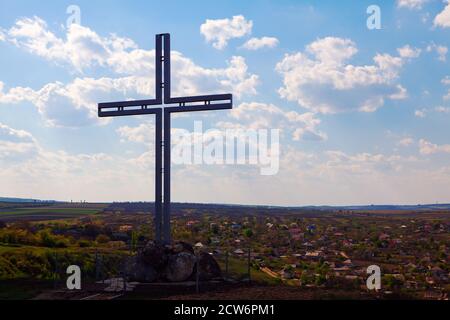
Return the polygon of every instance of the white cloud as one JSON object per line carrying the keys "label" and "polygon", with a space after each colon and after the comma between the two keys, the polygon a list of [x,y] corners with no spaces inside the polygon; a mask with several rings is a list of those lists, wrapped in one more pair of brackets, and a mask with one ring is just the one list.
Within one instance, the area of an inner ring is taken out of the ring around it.
{"label": "white cloud", "polygon": [[4,124],[0,123],[0,160],[3,161],[9,160],[17,162],[17,161],[21,161],[31,156],[37,152],[37,146],[36,142],[34,138],[29,132],[22,130],[17,130],[10,127]]}
{"label": "white cloud", "polygon": [[[88,28],[73,24],[68,31],[66,40],[57,37],[47,28],[47,24],[39,17],[20,19],[8,32],[8,40],[15,45],[50,61],[68,65],[80,72],[89,71],[93,65],[103,66],[120,76],[116,78],[76,78],[73,82],[66,84],[58,82],[50,83],[39,89],[16,87],[6,90],[4,83],[0,82],[0,104],[12,104],[24,101],[33,103],[49,125],[74,127],[98,123],[107,123],[106,119],[97,119],[97,103],[103,101],[113,101],[150,98],[154,96],[154,50],[149,51],[138,48],[132,40],[112,35],[104,39]],[[177,96],[232,92],[238,99],[244,96],[256,94],[259,80],[257,75],[249,73],[245,58],[238,56],[232,57],[225,68],[203,68],[178,52],[172,51],[172,95]]]}
{"label": "white cloud", "polygon": [[95,65],[107,67],[111,68],[115,72],[128,74],[137,72],[141,69],[148,73],[153,67],[154,62],[150,59],[154,56],[154,51],[147,51],[138,49],[136,44],[130,39],[126,38],[121,38],[113,34],[106,37],[102,37],[87,27],[73,24],[68,28],[65,39],[57,37],[54,33],[49,30],[46,22],[37,16],[32,18],[24,18],[17,21],[16,24],[7,31],[7,40],[18,47],[52,62],[67,65],[74,69],[74,71],[81,72]]}
{"label": "white cloud", "polygon": [[400,8],[416,9],[421,9],[425,3],[426,3],[430,0],[397,0],[397,6]]}
{"label": "white cloud", "polygon": [[346,111],[355,111],[372,112],[384,105],[385,99],[401,99],[406,97],[406,90],[397,82],[401,68],[405,62],[402,57],[395,57],[388,54],[377,54],[373,59],[375,64],[361,66],[353,65],[348,62],[358,51],[354,42],[348,39],[328,37],[316,41],[307,46],[306,51],[286,55],[282,61],[277,64],[276,69],[283,77],[284,86],[279,91],[280,96],[290,101],[296,101],[300,106],[316,112],[327,113],[336,113]]}
{"label": "white cloud", "polygon": [[[294,141],[302,140],[309,141],[321,141],[327,139],[327,135],[318,129],[321,122],[312,112],[301,114],[294,111],[285,111],[275,105],[255,102],[243,103],[227,113],[227,117],[232,119],[222,120],[216,123],[217,129],[206,131],[204,138],[206,142],[221,129],[223,134],[227,129],[244,130],[250,129],[254,130],[265,129],[280,129],[282,133],[288,134]],[[124,143],[126,141],[138,143],[145,143],[152,151],[154,143],[154,127],[153,123],[146,122],[135,127],[123,126],[116,130]],[[178,130],[183,130],[172,127],[173,135],[176,136]],[[173,141],[174,146],[183,141]]]}
{"label": "white cloud", "polygon": [[7,31],[7,39],[19,47],[53,62],[60,63],[68,63],[80,72],[85,68],[95,65],[106,65],[109,59],[113,59],[115,55],[125,51],[127,49],[135,48],[135,44],[131,40],[117,37],[113,35],[106,38],[101,37],[87,27],[73,24],[68,28],[66,39],[58,38],[54,33],[49,30],[45,21],[38,17],[24,18],[17,21],[15,25]]}
{"label": "white cloud", "polygon": [[441,113],[450,113],[450,107],[447,107],[439,106],[435,108],[435,111]]}
{"label": "white cloud", "polygon": [[414,115],[419,118],[425,118],[426,116],[427,111],[426,109],[423,109],[419,110],[415,110]]}
{"label": "white cloud", "polygon": [[77,127],[99,123],[104,123],[108,120],[98,118],[97,113],[97,103],[101,101],[120,100],[128,99],[131,96],[137,96],[141,97],[145,94],[152,94],[149,90],[148,80],[142,78],[128,77],[115,79],[107,78],[96,79],[88,78],[77,78],[72,82],[66,85],[59,82],[50,83],[38,90],[34,90],[30,88],[13,88],[5,93],[0,90],[0,104],[10,104],[24,102],[28,102],[34,104],[38,111],[50,126],[58,126]]}
{"label": "white cloud", "polygon": [[441,83],[445,85],[450,85],[450,76],[447,76],[441,80]]}
{"label": "white cloud", "polygon": [[[450,167],[437,167],[427,159],[419,159],[391,154],[360,152],[352,154],[337,150],[322,152],[313,154],[287,146],[281,154],[280,173],[275,176],[265,177],[258,174],[259,167],[241,166],[174,166],[172,173],[175,181],[173,195],[179,201],[203,202],[206,194],[210,202],[231,203],[248,203],[261,204],[261,199],[268,204],[327,204],[372,203],[424,203],[437,198],[447,200],[450,177]],[[17,196],[65,200],[112,201],[140,201],[153,198],[154,155],[151,150],[138,155],[128,154],[125,158],[119,155],[109,156],[101,153],[87,154],[72,154],[62,151],[49,151],[40,147],[30,133],[1,125],[0,130],[0,141],[7,141],[17,143],[34,143],[35,153],[26,155],[15,152],[18,158],[13,161],[9,158],[0,156],[0,193]],[[151,123],[146,123],[147,127],[139,126],[126,133],[124,138],[128,137],[132,140],[141,135],[145,139],[137,138],[137,142],[146,141],[144,135],[151,136]],[[211,194],[211,190],[219,189],[223,192]],[[324,203],[324,193],[328,195]]]}
{"label": "white cloud", "polygon": [[246,95],[253,95],[257,94],[256,88],[259,83],[259,77],[254,74],[250,74],[244,58],[238,56],[234,56],[231,60],[227,69],[223,69],[219,72],[218,77],[222,76],[222,78],[219,82],[223,88],[230,90],[239,98]]}
{"label": "white cloud", "polygon": [[[26,101],[34,104],[40,113],[47,121],[49,125],[75,127],[99,123],[107,123],[106,119],[98,119],[97,112],[97,102],[149,98],[154,96],[154,76],[131,75],[126,77],[114,78],[77,78],[72,82],[66,85],[59,82],[49,83],[37,91],[30,88],[14,87],[5,92],[4,84],[0,82],[0,104],[12,104]],[[233,57],[229,63],[228,67],[223,69],[207,69],[197,66],[190,59],[175,54],[174,65],[178,66],[173,81],[173,89],[174,95],[192,95],[225,92],[231,92],[238,98],[247,95],[255,95],[257,92],[256,88],[259,83],[258,75],[249,74],[243,57]]]}
{"label": "white cloud", "polygon": [[245,49],[252,50],[257,50],[263,48],[273,48],[279,45],[279,41],[277,38],[273,37],[263,37],[261,38],[253,38],[247,41],[243,46]]}
{"label": "white cloud", "polygon": [[415,48],[410,47],[412,46],[407,45],[403,47],[398,49],[397,50],[401,58],[417,58],[419,57],[421,53],[421,49]]}
{"label": "white cloud", "polygon": [[279,129],[290,134],[295,141],[302,140],[308,140],[319,141],[327,139],[327,135],[317,128],[321,122],[313,113],[309,112],[301,114],[294,111],[286,111],[272,104],[253,102],[249,103],[242,103],[237,107],[230,111],[230,116],[234,121],[222,121],[216,124],[221,129],[233,128],[238,129]]}
{"label": "white cloud", "polygon": [[325,168],[340,171],[346,171],[347,173],[362,174],[369,174],[382,171],[387,172],[400,170],[402,167],[401,163],[404,162],[415,161],[415,158],[406,158],[396,155],[373,154],[367,152],[350,155],[342,151],[333,151],[326,151],[325,153],[328,157]]}
{"label": "white cloud", "polygon": [[1,80],[0,82],[0,103],[7,104],[14,104],[22,101],[26,98],[24,97],[29,97],[30,100],[36,98],[36,94],[35,93],[32,89],[28,88],[20,87],[16,87],[11,89],[7,92],[5,93],[4,91],[5,85]]}
{"label": "white cloud", "polygon": [[439,153],[450,153],[450,145],[448,144],[444,145],[440,145],[434,144],[422,138],[419,142],[420,152],[421,154],[428,155]]}
{"label": "white cloud", "polygon": [[434,21],[434,25],[437,26],[444,28],[446,28],[450,27],[450,1],[447,0],[447,4],[443,11],[438,14],[435,18]]}
{"label": "white cloud", "polygon": [[404,138],[399,141],[398,141],[397,145],[404,147],[410,146],[411,145],[415,143],[413,142],[415,142],[413,138],[409,137],[406,137]]}
{"label": "white cloud", "polygon": [[[449,166],[440,167],[426,159],[389,154],[365,152],[349,153],[338,150],[309,154],[291,147],[283,156],[280,166],[280,175],[271,179],[276,179],[275,183],[282,182],[284,187],[279,191],[280,196],[288,202],[307,203],[324,203],[323,194],[327,195],[326,202],[333,205],[355,203],[379,204],[386,203],[432,203],[441,198],[448,199],[447,195],[438,188],[448,189],[450,176]],[[420,185],[416,181],[421,181]]]}
{"label": "white cloud", "polygon": [[[448,76],[447,76],[441,80],[441,83],[446,86],[450,86],[450,77]],[[448,89],[448,91],[446,95],[444,96],[443,97],[444,100],[450,100],[450,89]]]}
{"label": "white cloud", "polygon": [[447,55],[448,51],[448,47],[447,47],[443,45],[437,45],[434,43],[429,44],[426,49],[428,51],[426,52],[431,52],[435,51],[437,53],[439,61],[445,62],[446,60]]}
{"label": "white cloud", "polygon": [[[0,194],[14,195],[21,197],[31,197],[47,199],[73,200],[88,199],[92,201],[103,199],[122,199],[123,195],[127,194],[136,200],[146,199],[153,185],[147,181],[151,178],[152,172],[133,163],[134,158],[123,158],[119,156],[110,156],[102,153],[84,154],[71,154],[63,150],[51,151],[42,147],[30,132],[14,129],[0,122],[0,174],[1,178],[0,189]],[[87,188],[87,186],[95,186],[95,190]],[[130,166],[134,166],[132,171]]]}
{"label": "white cloud", "polygon": [[5,35],[1,28],[0,29],[0,41],[5,41]]}
{"label": "white cloud", "polygon": [[[155,51],[139,49],[131,39],[119,37],[113,34],[108,37],[101,37],[89,28],[73,24],[68,31],[66,40],[57,37],[47,28],[47,24],[39,17],[21,19],[8,32],[8,40],[18,46],[32,53],[54,62],[64,63],[72,66],[78,71],[83,71],[95,65],[103,66],[121,75],[138,76],[154,78],[154,57]],[[257,75],[247,74],[247,66],[243,57],[232,57],[227,68],[217,69],[209,69],[198,66],[190,59],[177,52],[172,50],[173,76],[173,83],[175,93],[182,94],[196,93],[209,90],[218,88],[217,83],[228,89],[236,89],[238,96],[241,92],[240,87],[249,88],[251,92],[255,92],[253,87],[257,82]],[[183,83],[177,86],[178,81]]]}
{"label": "white cloud", "polygon": [[252,21],[248,21],[245,17],[241,15],[237,15],[230,19],[219,19],[215,20],[207,19],[205,23],[201,25],[200,30],[201,33],[205,38],[207,42],[212,42],[214,48],[219,49],[224,49],[227,45],[229,40],[235,38],[240,38],[247,35],[251,34],[253,23]]}
{"label": "white cloud", "polygon": [[155,130],[154,123],[147,122],[143,123],[136,127],[124,126],[117,129],[116,131],[122,139],[122,142],[127,141],[138,143],[143,143],[149,145],[154,144],[154,134]]}

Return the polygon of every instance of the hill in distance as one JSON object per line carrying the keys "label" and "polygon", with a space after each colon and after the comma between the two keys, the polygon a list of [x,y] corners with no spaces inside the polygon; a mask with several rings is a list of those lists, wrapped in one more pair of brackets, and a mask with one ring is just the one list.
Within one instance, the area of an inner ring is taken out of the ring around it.
{"label": "hill in distance", "polygon": [[[195,207],[203,209],[226,208],[230,208],[237,207],[241,208],[266,209],[285,209],[289,210],[296,209],[306,209],[320,211],[337,211],[341,210],[356,211],[426,211],[433,210],[431,211],[450,210],[450,203],[444,204],[429,204],[407,205],[370,205],[334,206],[280,206],[258,205],[221,204],[205,203],[173,203],[173,205],[179,208],[188,207]],[[0,197],[0,202],[13,203],[64,203],[64,201],[47,200],[20,198],[4,197]],[[138,208],[144,206],[144,207],[153,206],[153,202],[115,202],[110,204],[114,207],[115,206],[120,207],[125,206],[130,208],[134,207]]]}

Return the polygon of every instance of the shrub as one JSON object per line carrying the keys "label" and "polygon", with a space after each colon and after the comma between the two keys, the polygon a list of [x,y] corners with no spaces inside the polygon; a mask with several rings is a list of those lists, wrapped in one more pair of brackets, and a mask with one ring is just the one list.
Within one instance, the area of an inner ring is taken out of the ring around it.
{"label": "shrub", "polygon": [[109,242],[110,240],[110,239],[107,235],[101,234],[97,236],[96,241],[97,243],[101,244],[105,244]]}
{"label": "shrub", "polygon": [[91,247],[92,245],[90,241],[86,240],[79,240],[78,243],[79,247],[85,248],[86,247]]}
{"label": "shrub", "polygon": [[40,239],[43,246],[53,248],[57,246],[57,244],[56,240],[53,236],[49,230],[43,230],[39,232]]}

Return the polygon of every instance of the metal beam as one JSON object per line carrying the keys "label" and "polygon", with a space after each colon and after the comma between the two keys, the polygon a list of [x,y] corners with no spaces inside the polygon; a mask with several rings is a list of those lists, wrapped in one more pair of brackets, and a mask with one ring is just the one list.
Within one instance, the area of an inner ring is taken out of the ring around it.
{"label": "metal beam", "polygon": [[107,111],[103,111],[99,109],[98,116],[101,117],[108,117],[129,116],[137,115],[152,114],[156,114],[159,109],[155,108],[151,108],[153,109],[137,109],[123,110]]}
{"label": "metal beam", "polygon": [[163,37],[164,46],[163,50],[164,74],[164,83],[163,87],[164,91],[164,101],[165,105],[171,103],[169,102],[171,98],[171,53],[170,34],[164,34]]}
{"label": "metal beam", "polygon": [[184,97],[170,98],[169,101],[165,101],[165,105],[166,104],[185,103],[200,102],[223,101],[231,101],[232,99],[232,95],[230,94],[221,94],[219,95],[202,95],[198,96]]}
{"label": "metal beam", "polygon": [[167,110],[171,113],[192,112],[208,111],[221,110],[225,110],[232,109],[232,105],[230,103],[226,103],[224,104],[218,104],[206,105],[192,106],[172,107],[167,107],[163,110]]}
{"label": "metal beam", "polygon": [[163,225],[164,243],[171,243],[171,225],[170,221],[171,205],[171,141],[171,119],[170,112],[164,108],[164,204]]}
{"label": "metal beam", "polygon": [[163,239],[162,238],[162,222],[163,217],[162,202],[162,153],[163,144],[162,135],[162,110],[158,109],[156,114],[155,147],[155,209],[155,216],[154,220],[155,228],[155,238],[157,242],[161,243]]}
{"label": "metal beam", "polygon": [[156,35],[155,52],[155,94],[156,100],[158,105],[161,105],[163,101],[162,100],[163,81],[162,77],[163,61],[162,47],[163,45],[162,39],[162,35]]}
{"label": "metal beam", "polygon": [[[157,110],[162,108],[146,108],[144,105],[141,109],[123,107],[120,102],[116,102],[111,104],[110,102],[111,106],[105,107],[99,105],[99,111],[98,116],[101,117],[129,116],[135,115],[156,114]],[[210,104],[209,102],[215,100],[197,100],[205,103],[199,104],[195,104],[184,106],[180,102],[178,106],[168,106],[163,109],[168,109],[172,112],[195,112],[202,111],[221,110],[232,109],[232,99],[230,99],[230,102],[222,103],[216,103]],[[190,100],[185,102],[191,102]]]}

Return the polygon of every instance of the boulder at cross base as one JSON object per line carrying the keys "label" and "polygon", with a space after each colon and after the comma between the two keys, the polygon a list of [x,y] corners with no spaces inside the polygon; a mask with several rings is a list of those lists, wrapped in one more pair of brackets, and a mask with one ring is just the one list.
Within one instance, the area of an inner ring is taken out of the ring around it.
{"label": "boulder at cross base", "polygon": [[143,261],[138,258],[140,257],[136,257],[131,261],[131,266],[129,270],[129,280],[144,283],[149,283],[153,282],[158,278],[158,274],[156,270],[151,266],[147,264]]}
{"label": "boulder at cross base", "polygon": [[199,274],[200,280],[210,280],[216,278],[220,278],[222,274],[221,270],[219,265],[212,255],[206,252],[201,252],[199,256]]}
{"label": "boulder at cross base", "polygon": [[[138,252],[137,256],[133,258],[130,267],[130,280],[147,283],[162,280],[164,279],[171,282],[181,282],[189,280],[195,280],[196,272],[196,258],[193,247],[189,244],[185,242],[177,242],[171,245],[165,245],[150,241]],[[198,254],[199,262],[199,276],[202,281],[214,279],[221,277],[221,271],[220,267],[213,256],[206,252],[202,252]]]}
{"label": "boulder at cross base", "polygon": [[190,253],[194,255],[195,254],[194,251],[193,247],[189,244],[185,242],[181,241],[177,242],[171,247],[171,249],[172,253],[176,253],[185,252]]}
{"label": "boulder at cross base", "polygon": [[186,252],[182,252],[177,254],[170,256],[168,262],[165,272],[165,276],[168,281],[173,282],[180,282],[185,281],[190,278],[193,273],[196,261],[196,257],[192,254]]}
{"label": "boulder at cross base", "polygon": [[146,244],[144,248],[138,252],[138,259],[145,265],[150,267],[159,272],[165,269],[167,264],[169,255],[165,246],[161,244],[158,244],[152,241],[151,241]]}

